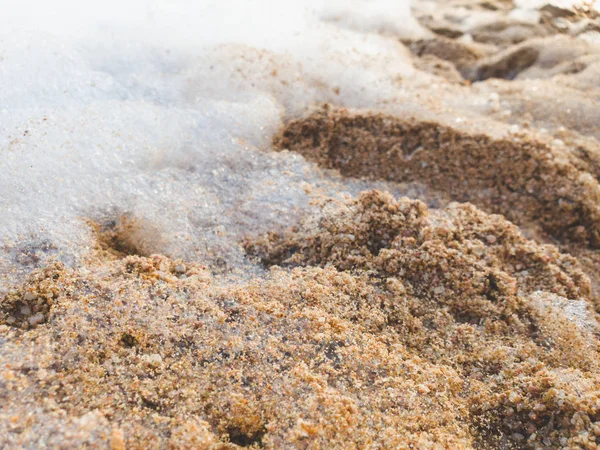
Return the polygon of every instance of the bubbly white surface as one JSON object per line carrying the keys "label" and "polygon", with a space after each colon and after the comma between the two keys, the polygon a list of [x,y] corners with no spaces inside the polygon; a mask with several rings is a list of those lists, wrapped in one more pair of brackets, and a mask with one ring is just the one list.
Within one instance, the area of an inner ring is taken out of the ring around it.
{"label": "bubbly white surface", "polygon": [[294,154],[268,152],[272,137],[284,120],[305,111],[307,107],[326,101],[355,107],[374,106],[402,95],[402,87],[394,81],[400,76],[409,77],[415,72],[399,39],[427,35],[410,14],[408,0],[304,1],[163,1],[45,2],[32,0],[3,2],[0,22],[0,289],[50,256],[74,265],[92,243],[87,219],[110,220],[126,214],[142,223],[141,245],[151,251],[209,261],[221,258],[234,265],[244,260],[238,244],[240,237],[291,222],[311,202],[304,188],[307,182],[330,189],[315,167]]}

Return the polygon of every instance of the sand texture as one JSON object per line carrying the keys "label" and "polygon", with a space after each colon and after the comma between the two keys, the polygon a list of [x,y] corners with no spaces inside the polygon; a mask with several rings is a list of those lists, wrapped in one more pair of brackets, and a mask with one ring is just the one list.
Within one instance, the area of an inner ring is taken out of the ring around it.
{"label": "sand texture", "polygon": [[[169,199],[147,214],[115,207],[77,217],[85,233],[73,238],[73,253],[61,253],[62,240],[7,240],[2,249],[6,283],[0,295],[0,449],[111,449],[599,449],[600,441],[600,17],[592,10],[543,5],[527,10],[510,1],[453,0],[446,2],[413,2],[413,13],[420,26],[418,35],[402,36],[391,27],[366,30],[390,41],[414,71],[388,81],[400,90],[343,103],[343,88],[327,86],[328,96],[304,106],[289,94],[301,84],[281,61],[260,55],[269,78],[281,83],[272,93],[284,111],[281,122],[267,129],[266,145],[251,136],[235,141],[243,150],[217,158],[214,165],[179,154],[142,161],[144,167],[170,166],[191,177],[227,180],[193,190],[191,179],[164,170],[165,183],[148,181],[156,197]],[[190,182],[185,204],[203,197],[205,216],[178,211],[178,192]],[[325,19],[353,30],[359,23],[333,11]],[[189,77],[186,90],[200,89],[198,79]],[[130,189],[143,177],[132,173]],[[194,236],[193,227],[209,231]],[[323,87],[313,79],[310,89]]]}

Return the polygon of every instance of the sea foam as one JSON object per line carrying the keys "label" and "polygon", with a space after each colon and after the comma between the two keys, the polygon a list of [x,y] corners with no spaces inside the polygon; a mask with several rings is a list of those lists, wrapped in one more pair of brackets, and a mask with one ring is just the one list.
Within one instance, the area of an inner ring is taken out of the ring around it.
{"label": "sea foam", "polygon": [[307,185],[318,186],[333,193],[353,188],[336,186],[297,154],[269,152],[273,135],[285,121],[322,102],[355,107],[370,107],[403,97],[403,88],[396,80],[415,74],[408,51],[399,40],[429,35],[411,15],[408,1],[380,1],[328,2],[306,1],[101,2],[90,4],[63,0],[50,4],[38,2],[13,2],[2,10],[0,41],[0,268],[3,289],[52,257],[74,266],[93,244],[89,221],[104,222],[129,217],[139,223],[138,246],[144,250],[206,261],[223,260],[232,266],[243,264],[244,258],[238,243],[241,237],[290,224],[311,206]]}

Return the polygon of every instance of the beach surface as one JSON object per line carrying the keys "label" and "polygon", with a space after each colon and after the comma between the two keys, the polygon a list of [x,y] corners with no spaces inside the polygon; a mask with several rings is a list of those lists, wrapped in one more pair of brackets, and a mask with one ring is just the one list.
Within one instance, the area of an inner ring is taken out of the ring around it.
{"label": "beach surface", "polygon": [[71,15],[21,2],[0,22],[0,232],[0,449],[185,449],[600,449],[600,13],[594,3],[496,0],[353,1],[235,2],[132,2],[121,10],[110,1],[90,12],[65,0]]}

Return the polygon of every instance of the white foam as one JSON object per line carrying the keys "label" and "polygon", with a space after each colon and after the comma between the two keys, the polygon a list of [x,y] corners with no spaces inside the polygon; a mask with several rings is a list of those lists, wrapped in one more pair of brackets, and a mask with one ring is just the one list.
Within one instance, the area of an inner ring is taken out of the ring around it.
{"label": "white foam", "polygon": [[[306,182],[326,185],[314,167],[295,154],[268,152],[273,135],[285,119],[305,111],[310,105],[325,101],[351,106],[371,106],[402,95],[395,79],[415,73],[407,52],[397,38],[424,34],[411,16],[407,1],[340,2],[300,1],[114,1],[95,2],[22,0],[2,3],[0,19],[0,271],[11,282],[51,256],[75,265],[92,244],[85,220],[131,215],[145,224],[145,246],[171,255],[210,260],[220,255],[233,265],[243,259],[237,242],[244,234],[260,232],[290,222],[309,206],[309,198],[304,189]],[[368,21],[358,21],[361,10],[368,12]]]}

